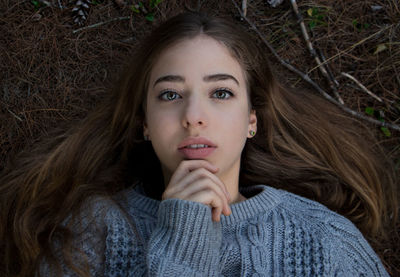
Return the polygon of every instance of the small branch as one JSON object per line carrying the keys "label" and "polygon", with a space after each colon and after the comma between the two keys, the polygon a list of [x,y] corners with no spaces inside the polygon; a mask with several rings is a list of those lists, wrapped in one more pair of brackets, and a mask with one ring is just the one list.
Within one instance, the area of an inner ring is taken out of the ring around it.
{"label": "small branch", "polygon": [[320,67],[319,67],[321,71],[324,75],[327,74],[327,73],[321,63],[313,46],[307,31],[303,18],[299,11],[296,0],[290,0],[293,9],[298,19],[301,29],[302,33],[307,45],[308,50],[309,48],[310,53],[315,59],[318,65],[320,65]]}
{"label": "small branch", "polygon": [[320,58],[321,56],[322,62],[326,65],[326,69],[330,78],[337,88],[340,84],[339,83],[335,78],[332,73],[332,71],[331,71],[328,63],[325,63],[326,59],[325,56],[321,50],[318,50],[319,54]]}
{"label": "small branch", "polygon": [[247,0],[242,0],[242,11],[244,16],[248,15],[247,14]]}
{"label": "small branch", "polygon": [[234,0],[231,1],[239,12],[242,18],[246,20],[246,21],[251,27],[260,37],[264,43],[275,57],[282,63],[283,62],[285,62],[279,55],[275,50],[264,37],[264,35],[262,35],[253,23],[245,16],[244,15],[241,10],[238,6]]}
{"label": "small branch", "polygon": [[391,128],[400,131],[400,126],[398,125],[380,121],[366,116],[350,109],[333,98],[327,93],[316,83],[310,78],[308,74],[302,72],[293,66],[288,62],[282,59],[273,47],[268,42],[257,28],[248,18],[244,16],[241,10],[235,2],[235,0],[232,0],[232,2],[240,14],[242,18],[246,20],[246,21],[257,34],[263,42],[270,50],[272,54],[276,57],[279,62],[287,68],[300,76],[307,82],[313,86],[319,93],[329,101],[336,105],[343,110],[348,113],[355,117],[371,123],[379,126]]}
{"label": "small branch", "polygon": [[[321,65],[323,65],[335,59],[339,56],[350,51],[359,45],[385,31],[390,28],[394,26],[397,28],[399,25],[400,27],[400,23],[396,23],[398,24],[394,24],[384,27],[386,28],[381,29],[373,34],[361,40],[336,54],[325,60]],[[320,65],[317,65],[308,71],[308,73],[310,73],[316,69],[320,67]]]}
{"label": "small branch", "polygon": [[8,112],[9,112],[18,120],[22,122],[23,120],[18,116],[10,110],[7,108]]}
{"label": "small branch", "polygon": [[374,98],[380,102],[383,102],[383,100],[375,94],[373,93],[369,90],[356,79],[356,78],[349,74],[344,72],[342,72],[341,75],[347,77],[355,82],[361,89]]}
{"label": "small branch", "polygon": [[114,18],[107,21],[101,22],[91,25],[74,30],[73,33],[76,33],[84,30],[98,27],[109,23],[115,21],[124,20],[128,20],[131,18],[129,17],[116,17],[118,18]]}
{"label": "small branch", "polygon": [[335,84],[328,73],[327,69],[325,68],[324,64],[322,64],[320,59],[318,56],[316,51],[313,46],[311,41],[305,24],[302,16],[300,12],[299,11],[298,6],[296,0],[290,0],[293,9],[298,19],[304,39],[305,39],[307,47],[310,52],[311,56],[314,57],[315,61],[319,67],[318,67],[322,74],[328,81],[329,85],[333,92],[336,97],[341,104],[345,104],[343,100],[339,94],[337,88]]}
{"label": "small branch", "polygon": [[60,0],[58,0],[58,3],[60,10],[63,10],[63,7]]}

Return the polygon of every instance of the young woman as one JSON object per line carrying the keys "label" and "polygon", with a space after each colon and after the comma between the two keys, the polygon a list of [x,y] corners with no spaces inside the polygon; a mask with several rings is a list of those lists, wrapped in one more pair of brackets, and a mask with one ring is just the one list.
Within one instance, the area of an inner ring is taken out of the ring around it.
{"label": "young woman", "polygon": [[172,18],[162,24],[146,39],[133,57],[110,97],[78,127],[58,137],[24,158],[0,177],[0,226],[1,272],[6,276],[219,276],[388,276],[378,257],[355,225],[369,238],[383,234],[391,212],[395,219],[396,200],[393,177],[383,154],[366,128],[322,99],[309,93],[286,90],[275,80],[263,50],[250,35],[231,22],[197,13],[185,13]]}

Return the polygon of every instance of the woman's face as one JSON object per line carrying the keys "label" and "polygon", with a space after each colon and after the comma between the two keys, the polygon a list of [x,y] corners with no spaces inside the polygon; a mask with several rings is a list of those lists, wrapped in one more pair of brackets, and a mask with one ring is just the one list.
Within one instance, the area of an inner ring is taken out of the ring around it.
{"label": "woman's face", "polygon": [[[144,125],[144,135],[148,135],[155,151],[161,163],[165,181],[168,181],[181,161],[187,159],[205,159],[220,169],[216,175],[224,181],[238,179],[241,153],[251,130],[256,131],[256,119],[255,112],[249,110],[249,105],[244,72],[237,60],[232,57],[228,49],[221,43],[205,35],[200,35],[192,39],[184,40],[164,51],[152,69],[147,92],[146,121]],[[196,147],[192,144],[207,144],[212,147],[192,149],[186,147]],[[189,146],[181,147],[189,143]]]}

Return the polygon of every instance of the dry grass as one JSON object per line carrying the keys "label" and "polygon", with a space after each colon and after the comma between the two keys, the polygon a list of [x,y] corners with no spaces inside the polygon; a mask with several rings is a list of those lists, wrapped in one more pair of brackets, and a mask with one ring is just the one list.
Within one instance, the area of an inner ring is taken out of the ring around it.
{"label": "dry grass", "polygon": [[[70,5],[63,9],[44,7],[36,12],[31,1],[9,0],[0,0],[0,147],[0,171],[8,161],[23,149],[29,149],[37,139],[47,135],[49,130],[61,126],[68,126],[85,116],[102,97],[115,79],[118,71],[138,40],[159,21],[187,8],[196,6],[197,1],[163,1],[157,8],[154,22],[147,21],[144,16],[133,13],[129,8],[118,7],[113,1],[103,1],[92,7],[86,26],[126,15],[132,19],[111,22],[98,27],[72,33],[79,27],[72,24]],[[326,57],[330,58],[329,67],[340,84],[339,91],[347,106],[363,114],[366,107],[372,107],[384,115],[384,121],[400,125],[400,21],[400,5],[397,0],[366,1],[339,1],[307,0],[298,3],[307,24],[314,24],[311,34],[314,46],[323,52]],[[263,1],[248,1],[248,16],[271,43],[281,56],[303,71],[310,72],[310,76],[326,90],[330,91],[327,82],[315,68],[315,64],[306,47],[298,24],[288,1],[276,8],[271,8]],[[377,250],[392,276],[400,276],[400,256],[396,231],[392,231],[394,236]],[[388,155],[400,166],[400,133],[392,131],[391,136],[387,138],[378,127],[371,125],[388,151]],[[236,18],[239,24],[247,24],[238,18],[238,13],[230,1],[216,1],[203,1],[202,9]],[[290,86],[311,89],[300,78],[284,69],[271,55],[271,60],[280,75],[285,77],[283,81]],[[384,100],[382,104],[364,92],[350,80],[340,75],[345,71],[356,78],[365,86]],[[385,45],[386,49],[378,53],[374,53],[379,45]],[[380,10],[373,12],[372,5],[383,6]],[[312,17],[307,14],[308,9],[315,9]],[[134,0],[126,0],[128,4]]]}

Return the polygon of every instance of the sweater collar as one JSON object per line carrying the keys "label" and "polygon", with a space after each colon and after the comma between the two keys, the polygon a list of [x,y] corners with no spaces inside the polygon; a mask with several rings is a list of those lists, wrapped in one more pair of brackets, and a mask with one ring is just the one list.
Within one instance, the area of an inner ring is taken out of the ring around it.
{"label": "sweater collar", "polygon": [[[244,187],[240,187],[240,191],[247,199],[244,201],[230,205],[232,212],[232,214],[228,216],[221,215],[221,226],[227,225],[236,224],[242,221],[245,221],[255,217],[260,214],[264,214],[272,209],[281,202],[282,193],[283,191],[264,185],[253,185],[255,186]],[[127,209],[127,212],[133,216],[137,216],[138,214],[145,214],[156,219],[158,212],[160,201],[154,199],[146,196],[142,183],[140,183],[132,188],[126,190],[120,195],[122,198],[118,197],[119,200],[123,200],[121,204]]]}

